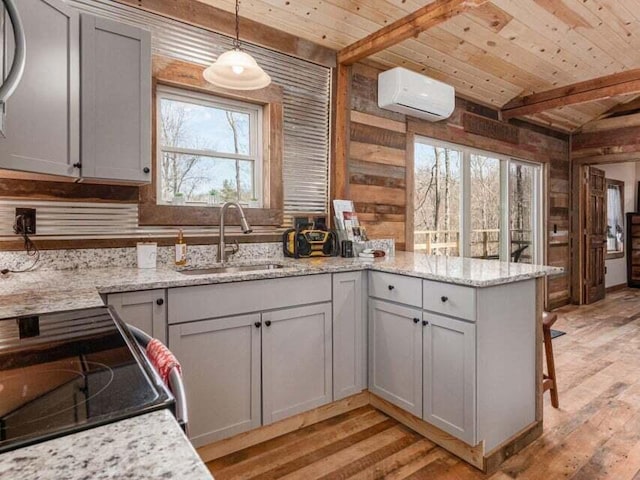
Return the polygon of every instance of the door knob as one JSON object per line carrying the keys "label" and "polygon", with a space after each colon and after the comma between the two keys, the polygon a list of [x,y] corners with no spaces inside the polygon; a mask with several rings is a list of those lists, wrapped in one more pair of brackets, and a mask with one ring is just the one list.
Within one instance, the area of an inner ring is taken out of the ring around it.
{"label": "door knob", "polygon": [[420,319],[418,318],[413,318],[413,322],[416,324],[418,324],[420,321]]}
{"label": "door knob", "polygon": [[164,303],[164,299],[160,298],[156,300],[156,304],[160,306],[162,306]]}
{"label": "door knob", "polygon": [[443,303],[448,301],[448,297],[447,296],[443,296],[442,295],[441,300]]}
{"label": "door knob", "polygon": [[395,286],[393,285],[388,285],[388,290],[391,291],[395,289]]}
{"label": "door knob", "polygon": [[428,321],[424,320],[423,320],[422,324],[423,326],[427,326],[429,323]]}
{"label": "door knob", "polygon": [[267,327],[271,326],[271,324],[272,322],[268,320],[266,322],[265,320],[265,324]]}
{"label": "door knob", "polygon": [[260,328],[261,326],[261,322],[258,321],[254,323],[254,324],[256,328]]}

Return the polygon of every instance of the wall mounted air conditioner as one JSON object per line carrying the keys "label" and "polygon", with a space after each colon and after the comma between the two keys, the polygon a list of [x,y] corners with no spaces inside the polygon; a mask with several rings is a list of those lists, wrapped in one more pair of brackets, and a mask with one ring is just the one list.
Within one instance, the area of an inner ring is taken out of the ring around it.
{"label": "wall mounted air conditioner", "polygon": [[381,108],[432,121],[439,121],[447,118],[453,113],[455,106],[455,91],[452,86],[404,68],[398,67],[379,74],[378,81],[378,104]]}

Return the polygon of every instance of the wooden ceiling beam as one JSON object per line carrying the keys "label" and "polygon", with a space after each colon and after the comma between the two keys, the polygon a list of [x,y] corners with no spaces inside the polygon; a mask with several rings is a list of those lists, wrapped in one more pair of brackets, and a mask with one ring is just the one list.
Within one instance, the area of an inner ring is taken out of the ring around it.
{"label": "wooden ceiling beam", "polygon": [[640,69],[635,69],[602,77],[516,98],[504,106],[501,110],[503,121],[512,118],[535,114],[562,107],[601,100],[620,95],[640,93]]}
{"label": "wooden ceiling beam", "polygon": [[356,42],[344,48],[338,52],[338,62],[344,65],[351,65],[361,60],[417,35],[426,30],[442,23],[449,19],[487,2],[489,0],[437,0],[409,15],[402,18]]}
{"label": "wooden ceiling beam", "polygon": [[640,126],[640,113],[634,113],[636,114],[625,115],[614,117],[599,119],[589,122],[582,126],[580,130],[583,133],[609,130],[613,130],[630,127],[636,127]]}

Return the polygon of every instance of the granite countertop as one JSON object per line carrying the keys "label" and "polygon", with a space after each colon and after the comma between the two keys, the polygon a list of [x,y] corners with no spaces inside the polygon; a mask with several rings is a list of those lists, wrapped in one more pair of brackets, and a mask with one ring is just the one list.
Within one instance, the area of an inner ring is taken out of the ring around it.
{"label": "granite countertop", "polygon": [[119,292],[223,283],[368,269],[475,287],[486,287],[562,273],[562,268],[456,257],[434,256],[404,252],[398,252],[395,256],[377,259],[344,258],[280,259],[273,260],[285,266],[281,269],[206,275],[185,275],[174,269],[164,268],[145,270],[134,268],[110,267],[95,269],[61,270],[44,270],[18,274],[10,274],[0,277],[0,318],[22,315],[36,314],[104,305],[100,295]]}
{"label": "granite countertop", "polygon": [[212,477],[169,411],[161,410],[22,448],[0,455],[0,478],[27,480],[79,480],[94,479],[98,480],[119,479],[153,480],[162,479],[212,480]]}

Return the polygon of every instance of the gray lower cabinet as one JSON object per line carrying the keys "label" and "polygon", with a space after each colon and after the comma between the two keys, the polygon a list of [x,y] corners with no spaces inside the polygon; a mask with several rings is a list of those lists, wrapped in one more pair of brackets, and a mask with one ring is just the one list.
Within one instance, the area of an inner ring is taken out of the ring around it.
{"label": "gray lower cabinet", "polygon": [[[15,92],[5,105],[6,116],[3,135],[0,135],[0,168],[56,175],[77,177],[80,171],[73,166],[79,161],[79,14],[62,0],[19,0],[18,7],[25,29],[27,54],[24,75]],[[13,60],[13,34],[9,33],[5,44],[7,65]]]}
{"label": "gray lower cabinet", "polygon": [[82,138],[81,159],[83,178],[92,178],[141,182],[151,182],[151,35],[149,31],[87,14],[81,14],[81,134]]}
{"label": "gray lower cabinet", "polygon": [[261,339],[260,314],[257,313],[169,326],[169,346],[182,365],[188,404],[190,436],[193,444],[197,447],[261,426]]}
{"label": "gray lower cabinet", "polygon": [[333,386],[334,400],[338,400],[357,393],[366,389],[367,342],[366,335],[366,272],[346,272],[333,275]]}
{"label": "gray lower cabinet", "polygon": [[332,401],[332,323],[331,302],[266,312],[262,314],[263,423],[268,424],[289,416],[309,410]]}
{"label": "gray lower cabinet", "polygon": [[423,338],[424,393],[423,416],[424,420],[471,445],[476,445],[476,347],[475,324],[465,321],[425,312],[423,316],[424,323]]}
{"label": "gray lower cabinet", "polygon": [[167,325],[167,312],[165,294],[165,289],[109,294],[107,297],[107,303],[115,308],[120,317],[127,323],[139,328],[151,336],[158,339],[164,343],[167,341],[166,333]]}
{"label": "gray lower cabinet", "polygon": [[422,366],[423,358],[422,343],[423,327],[421,323],[422,311],[417,309],[384,301],[371,299],[369,305],[369,390],[373,393],[417,416],[422,418],[423,389]]}

